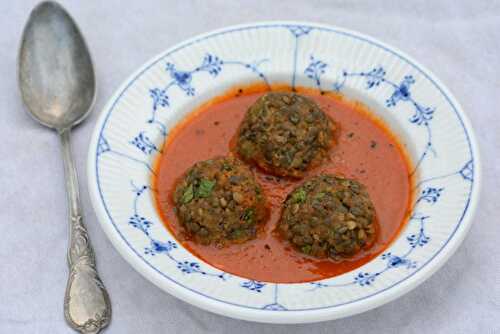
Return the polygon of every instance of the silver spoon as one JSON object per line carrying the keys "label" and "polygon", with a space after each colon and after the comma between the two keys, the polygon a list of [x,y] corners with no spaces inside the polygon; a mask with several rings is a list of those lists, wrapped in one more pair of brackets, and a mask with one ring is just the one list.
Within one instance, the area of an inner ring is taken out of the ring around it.
{"label": "silver spoon", "polygon": [[82,221],[82,213],[79,195],[77,175],[71,154],[70,141],[70,129],[87,117],[95,98],[95,77],[91,58],[85,42],[76,25],[69,15],[59,4],[52,2],[43,2],[33,10],[24,30],[18,60],[19,84],[22,98],[31,116],[40,123],[57,131],[61,139],[69,205],[70,223],[68,262],[70,273],[67,285],[64,303],[64,311],[66,319],[72,328],[82,333],[97,333],[109,323],[111,314],[110,299],[96,271],[94,254],[89,240],[87,231]]}

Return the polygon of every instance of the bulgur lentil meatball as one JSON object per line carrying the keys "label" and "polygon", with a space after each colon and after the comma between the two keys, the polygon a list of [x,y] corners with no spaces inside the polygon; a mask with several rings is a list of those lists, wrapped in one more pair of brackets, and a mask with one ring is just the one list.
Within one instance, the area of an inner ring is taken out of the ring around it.
{"label": "bulgur lentil meatball", "polygon": [[290,241],[295,248],[304,253],[318,258],[327,257],[335,259],[352,256],[361,249],[367,248],[373,244],[376,234],[375,210],[365,187],[357,181],[337,176],[327,175],[320,175],[307,181],[292,191],[286,199],[279,226],[279,230],[284,238]]}
{"label": "bulgur lentil meatball", "polygon": [[217,158],[197,163],[187,171],[174,190],[174,201],[178,218],[188,235],[192,237],[195,241],[206,245],[211,244],[222,247],[231,243],[240,243],[255,237],[259,224],[263,224],[267,216],[267,210],[265,198],[261,188],[249,168],[235,158]]}
{"label": "bulgur lentil meatball", "polygon": [[333,136],[335,128],[335,124],[320,108],[315,102],[308,98],[294,93],[282,92],[270,92],[258,99],[249,109],[241,125],[237,141],[237,150],[242,159],[250,163],[254,163],[266,171],[279,176],[302,177],[305,171],[321,163],[326,156],[333,143]]}

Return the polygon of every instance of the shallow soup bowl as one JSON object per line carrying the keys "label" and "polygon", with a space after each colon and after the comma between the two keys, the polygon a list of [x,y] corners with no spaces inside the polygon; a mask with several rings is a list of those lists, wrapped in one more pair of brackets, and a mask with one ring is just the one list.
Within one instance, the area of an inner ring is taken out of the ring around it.
{"label": "shallow soup bowl", "polygon": [[[479,154],[475,138],[468,120],[458,102],[434,75],[413,59],[396,49],[374,39],[352,31],[319,24],[292,22],[267,22],[230,27],[198,36],[174,46],[148,62],[126,80],[102,111],[91,140],[88,161],[88,181],[92,202],[103,230],[121,255],[141,274],[163,290],[187,302],[212,312],[240,319],[272,323],[303,323],[336,319],[365,311],[391,301],[414,288],[438,270],[458,247],[469,229],[478,200],[480,184]],[[199,259],[180,244],[163,224],[155,207],[151,182],[154,173],[153,164],[172,128],[196,107],[238,85],[259,82],[268,85],[285,83],[292,87],[307,87],[336,92],[363,103],[394,132],[410,156],[414,181],[414,198],[408,221],[396,240],[381,254],[361,267],[336,277],[314,282],[287,284],[257,281],[224,272]]]}

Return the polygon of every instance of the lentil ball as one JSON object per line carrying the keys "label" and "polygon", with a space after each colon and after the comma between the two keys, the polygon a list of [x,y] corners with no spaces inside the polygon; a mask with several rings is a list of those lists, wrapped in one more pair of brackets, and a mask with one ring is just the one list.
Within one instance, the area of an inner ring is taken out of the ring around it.
{"label": "lentil ball", "polygon": [[184,176],[176,186],[174,192],[174,201],[178,218],[188,235],[192,237],[195,241],[206,245],[211,244],[222,247],[231,243],[239,243],[255,238],[259,224],[263,224],[268,215],[265,198],[261,188],[250,169],[237,159],[222,157],[199,162],[189,169]]}
{"label": "lentil ball", "polygon": [[255,164],[267,172],[279,176],[302,178],[305,171],[320,164],[326,158],[333,143],[333,137],[335,129],[335,124],[320,108],[314,101],[304,96],[287,92],[269,92],[257,100],[249,109],[242,122],[237,140],[237,152],[244,161]]}
{"label": "lentil ball", "polygon": [[367,248],[372,245],[376,237],[375,211],[365,186],[354,180],[332,175],[320,175],[308,180],[291,192],[285,201],[281,219],[278,229],[283,237],[289,241],[300,252],[319,258],[328,257],[335,259],[339,259],[352,256],[362,249]]}

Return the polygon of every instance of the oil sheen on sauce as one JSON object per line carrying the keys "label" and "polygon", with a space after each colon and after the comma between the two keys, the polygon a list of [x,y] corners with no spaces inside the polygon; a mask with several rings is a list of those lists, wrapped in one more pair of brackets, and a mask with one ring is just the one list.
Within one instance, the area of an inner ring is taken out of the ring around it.
{"label": "oil sheen on sauce", "polygon": [[[293,249],[289,243],[279,238],[274,231],[280,219],[281,207],[288,193],[304,181],[287,180],[269,176],[257,169],[255,173],[265,192],[271,211],[270,218],[256,239],[221,249],[197,244],[187,238],[175,214],[172,193],[177,181],[195,162],[233,153],[235,135],[248,107],[269,89],[265,86],[254,85],[239,89],[235,89],[202,105],[171,131],[155,164],[156,176],[153,181],[156,205],[164,224],[181,244],[202,260],[226,272],[254,280],[282,283],[297,283],[323,279],[346,273],[366,263],[381,253],[395,238],[406,223],[411,199],[411,180],[409,176],[409,161],[401,145],[382,122],[374,118],[362,104],[348,101],[338,94],[320,92],[312,89],[298,88],[298,93],[308,96],[317,102],[320,106],[340,127],[337,136],[337,143],[332,150],[328,161],[319,167],[310,171],[306,177],[323,173],[333,173],[356,179],[366,186],[375,207],[379,225],[377,239],[371,248],[360,252],[352,258],[337,262],[330,259],[316,259],[302,254]],[[275,86],[273,90],[291,90],[285,86]]]}

